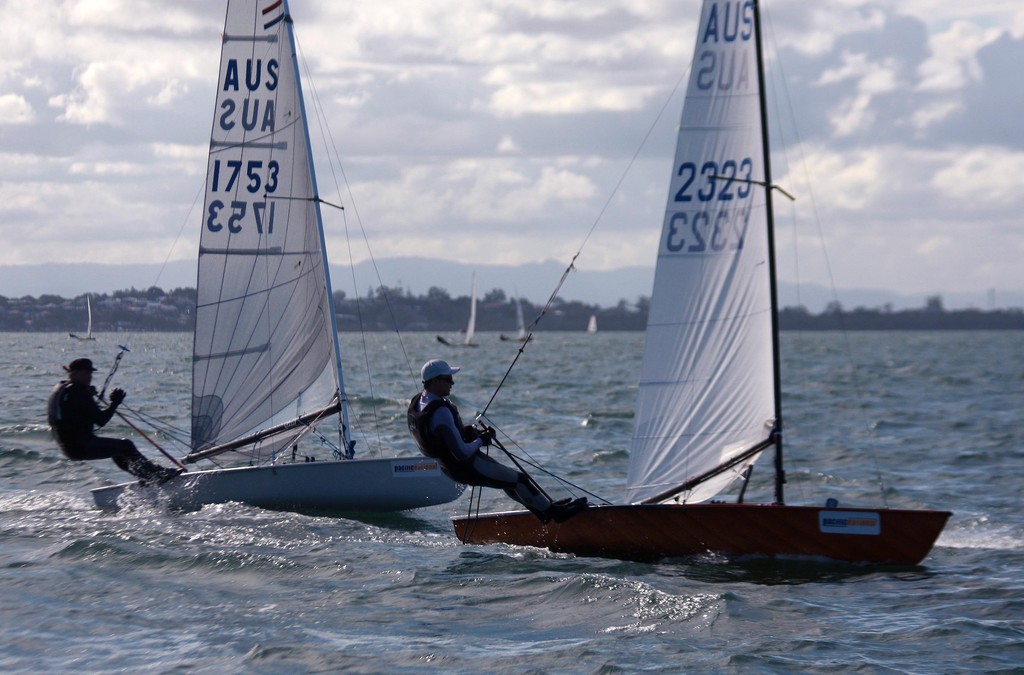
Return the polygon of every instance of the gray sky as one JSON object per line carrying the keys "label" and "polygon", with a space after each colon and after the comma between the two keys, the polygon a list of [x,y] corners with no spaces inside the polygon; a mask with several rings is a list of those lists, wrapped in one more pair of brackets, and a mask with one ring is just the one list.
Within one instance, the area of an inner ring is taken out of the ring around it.
{"label": "gray sky", "polygon": [[[364,235],[375,258],[416,256],[510,264],[569,259],[610,200],[577,265],[588,270],[653,265],[683,89],[671,94],[688,70],[699,7],[697,0],[383,0],[371,3],[292,0],[301,54],[313,76],[306,83],[307,101],[315,90],[342,165],[331,165],[325,152],[317,160],[321,194],[346,204],[346,213],[327,213],[328,244],[334,263],[366,259]],[[799,197],[795,205],[778,204],[780,274],[783,280],[858,288],[884,288],[912,292],[1018,290],[1024,287],[1024,137],[1019,122],[1024,105],[1024,5],[1017,0],[878,0],[766,0],[775,181]],[[0,217],[5,231],[0,266],[49,262],[150,263],[193,258],[197,248],[206,153],[213,111],[224,6],[209,0],[4,1],[0,34]],[[649,137],[618,190],[614,189],[650,129]]]}

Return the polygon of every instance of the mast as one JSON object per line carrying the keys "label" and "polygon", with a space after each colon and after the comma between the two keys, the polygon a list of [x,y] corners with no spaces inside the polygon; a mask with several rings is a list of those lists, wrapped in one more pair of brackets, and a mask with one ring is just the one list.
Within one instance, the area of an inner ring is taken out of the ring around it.
{"label": "mast", "polygon": [[337,370],[338,398],[340,409],[339,421],[340,425],[339,432],[343,455],[347,458],[352,458],[354,445],[350,436],[348,419],[347,400],[345,390],[336,312],[333,295],[333,287],[331,282],[321,207],[308,128],[308,119],[305,107],[292,20],[287,0],[284,0],[284,11],[294,69],[295,84],[298,94],[298,104],[306,130],[305,141],[307,148],[308,169],[314,194],[313,202],[315,210],[321,249],[324,281],[330,315],[329,320],[332,335],[335,365]]}
{"label": "mast", "polygon": [[784,485],[786,481],[783,465],[780,359],[777,278],[774,238],[773,187],[771,173],[764,64],[759,0],[752,0],[754,18],[755,44],[762,139],[767,225],[767,245],[770,282],[771,321],[774,388],[775,424],[772,433],[775,445],[775,503],[784,504]]}

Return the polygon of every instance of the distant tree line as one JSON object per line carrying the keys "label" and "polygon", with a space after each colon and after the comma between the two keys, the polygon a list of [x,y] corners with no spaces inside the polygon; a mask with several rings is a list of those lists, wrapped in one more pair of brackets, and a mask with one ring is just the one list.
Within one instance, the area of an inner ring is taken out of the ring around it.
{"label": "distant tree line", "polygon": [[[892,307],[845,309],[836,301],[817,315],[800,306],[781,309],[779,318],[781,330],[819,331],[844,330],[1017,330],[1024,329],[1024,310],[1017,308],[986,311],[971,309],[946,311],[939,296],[931,296],[922,308],[895,311]],[[425,295],[415,296],[409,291],[381,286],[360,297],[349,297],[339,290],[333,295],[340,328],[345,331],[431,331],[450,335],[466,330],[470,304],[469,296],[452,296],[442,288],[431,287]],[[143,290],[130,289],[108,294],[91,294],[94,332],[125,331],[193,331],[196,300],[195,288],[178,288],[169,292],[153,287]],[[67,299],[53,295],[10,298],[0,295],[0,331],[85,332],[87,294]],[[632,303],[622,299],[613,308],[556,298],[535,327],[541,331],[584,331],[593,315],[600,331],[643,331],[646,326],[650,299],[642,296]],[[476,330],[514,334],[517,328],[515,303],[502,289],[493,289],[478,300]],[[521,305],[526,325],[536,320],[543,307],[522,298]]]}
{"label": "distant tree line", "polygon": [[927,297],[925,307],[895,311],[888,304],[879,309],[869,309],[858,307],[852,310],[846,310],[837,302],[831,302],[821,314],[813,314],[802,307],[786,308],[779,312],[780,329],[809,331],[860,330],[1017,330],[1024,329],[1024,309],[1015,308],[984,311],[976,309],[945,310],[940,296]]}

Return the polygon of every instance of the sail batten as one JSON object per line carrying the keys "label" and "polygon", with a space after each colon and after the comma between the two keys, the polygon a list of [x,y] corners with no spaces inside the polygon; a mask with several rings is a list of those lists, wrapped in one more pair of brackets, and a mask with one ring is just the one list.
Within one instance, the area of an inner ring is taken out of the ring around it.
{"label": "sail batten", "polygon": [[278,247],[271,247],[261,249],[257,248],[249,249],[226,249],[200,248],[199,255],[205,255],[244,256],[248,257],[263,256],[296,255],[308,256],[312,253],[309,251],[286,251]]}
{"label": "sail batten", "polygon": [[225,34],[223,37],[223,42],[238,42],[255,43],[264,42],[273,44],[278,42],[278,38],[277,35],[261,35],[257,36],[249,35],[231,35]]}
{"label": "sail batten", "polygon": [[[665,487],[684,485],[686,502],[707,501],[739,476],[716,467],[734,466],[738,458],[770,436],[764,424],[775,417],[771,284],[768,261],[766,191],[755,183],[765,181],[759,83],[757,77],[752,5],[710,0],[704,4],[678,136],[674,164],[659,245],[640,382],[626,493],[627,504],[674,498],[674,493],[665,497]],[[707,477],[692,484],[692,476]]]}
{"label": "sail batten", "polygon": [[210,148],[221,149],[235,149],[240,148],[259,149],[282,150],[287,150],[288,146],[287,142],[273,142],[269,143],[260,141],[248,141],[241,143],[224,142],[213,140],[210,144]]}

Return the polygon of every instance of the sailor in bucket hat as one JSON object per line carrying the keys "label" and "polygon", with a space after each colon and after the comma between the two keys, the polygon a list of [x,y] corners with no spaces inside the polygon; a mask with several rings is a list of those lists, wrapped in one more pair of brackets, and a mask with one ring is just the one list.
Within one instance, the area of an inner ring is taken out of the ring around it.
{"label": "sailor in bucket hat", "polygon": [[111,391],[108,405],[101,408],[96,401],[96,388],[90,385],[96,369],[89,358],[76,358],[63,368],[69,378],[58,383],[48,398],[48,422],[62,452],[67,458],[75,461],[105,459],[112,459],[118,467],[145,481],[163,482],[179,474],[179,470],[157,465],[143,456],[129,439],[118,439],[95,436],[94,427],[103,427],[111,419],[126,396],[124,389],[116,388]]}

